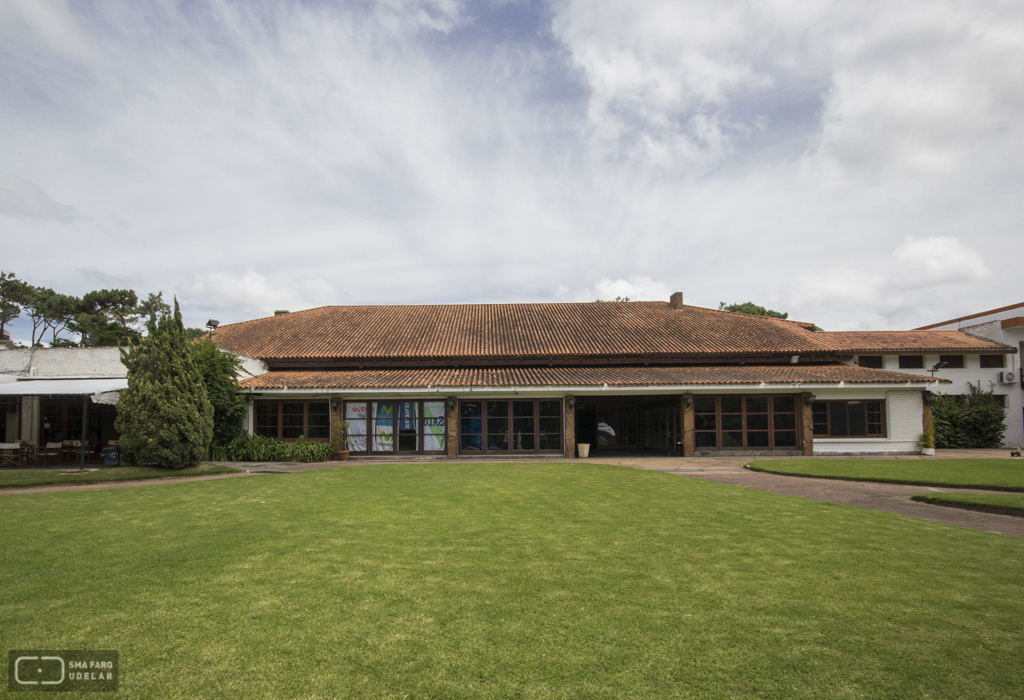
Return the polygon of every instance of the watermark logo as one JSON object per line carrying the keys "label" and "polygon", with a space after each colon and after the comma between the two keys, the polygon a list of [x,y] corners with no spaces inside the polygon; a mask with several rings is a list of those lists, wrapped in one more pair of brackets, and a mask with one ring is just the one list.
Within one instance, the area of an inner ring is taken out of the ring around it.
{"label": "watermark logo", "polygon": [[54,692],[77,691],[91,691],[110,692],[118,690],[118,651],[70,650],[9,650],[8,671],[8,690],[13,692],[22,691],[47,691]]}

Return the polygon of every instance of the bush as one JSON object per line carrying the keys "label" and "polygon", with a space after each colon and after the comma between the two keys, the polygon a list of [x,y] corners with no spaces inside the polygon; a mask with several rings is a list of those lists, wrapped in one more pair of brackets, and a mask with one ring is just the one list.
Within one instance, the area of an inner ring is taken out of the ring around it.
{"label": "bush", "polygon": [[313,462],[324,461],[334,456],[334,449],[331,445],[307,440],[303,436],[291,443],[272,438],[243,434],[221,448],[210,448],[210,459],[214,461],[280,461]]}
{"label": "bush", "polygon": [[980,448],[996,448],[1002,446],[1005,429],[1005,411],[995,400],[993,387],[987,393],[981,389],[979,381],[977,386],[969,384],[969,394],[962,396],[940,396],[932,403],[932,416],[936,447],[949,449]]}

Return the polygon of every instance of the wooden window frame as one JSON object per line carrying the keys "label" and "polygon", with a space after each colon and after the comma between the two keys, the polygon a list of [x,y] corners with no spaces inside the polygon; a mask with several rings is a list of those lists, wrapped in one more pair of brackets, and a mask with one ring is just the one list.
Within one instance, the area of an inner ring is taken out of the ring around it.
{"label": "wooden window frame", "polygon": [[[457,453],[461,455],[504,456],[527,455],[563,454],[565,443],[565,407],[564,398],[494,397],[459,399],[456,411],[456,431]],[[534,405],[534,450],[513,450],[513,402],[525,402],[532,401]],[[508,438],[509,450],[489,450],[487,435],[500,435],[500,433],[489,433],[487,423],[487,402],[508,402],[508,428],[505,434]],[[464,403],[481,403],[481,450],[463,450],[462,441],[462,407]],[[557,418],[558,424],[559,448],[541,449],[541,436],[555,434],[548,431],[541,431],[540,427],[542,418]],[[555,402],[559,403],[559,416],[541,416],[539,404],[545,401]]]}
{"label": "wooden window frame", "polygon": [[[835,439],[839,440],[850,439],[888,439],[886,399],[867,399],[853,400],[847,399],[845,400],[831,400],[815,401],[812,408],[811,432],[814,439]],[[865,431],[869,424],[867,420],[867,403],[881,403],[881,434],[875,435],[871,434],[857,435],[832,435],[832,413],[830,404],[848,404],[852,402],[865,404]],[[814,433],[814,423],[813,408],[825,404],[827,420],[826,425],[827,433]]]}
{"label": "wooden window frame", "polygon": [[[347,420],[347,406],[355,404],[362,404],[367,407],[366,450],[351,453],[355,455],[367,455],[371,454],[400,456],[405,455],[441,455],[447,453],[448,419],[448,413],[446,407],[444,414],[445,422],[445,429],[442,433],[442,441],[441,448],[437,450],[425,450],[425,419],[423,403],[445,403],[443,399],[412,399],[373,398],[364,400],[344,400],[341,410],[342,420]],[[390,403],[395,404],[395,414],[393,418],[393,443],[394,449],[389,451],[373,449],[375,442],[374,437],[375,417],[370,414],[373,403]],[[417,450],[402,450],[398,449],[400,442],[399,426],[398,422],[405,419],[399,418],[397,414],[397,407],[398,403],[417,403]]]}
{"label": "wooden window frame", "polygon": [[[303,422],[300,435],[306,440],[324,443],[330,443],[330,407],[328,399],[261,399],[253,402],[253,435],[260,435],[257,431],[261,427],[257,425],[258,417],[258,409],[259,405],[277,404],[276,436],[267,436],[287,442],[295,442],[299,438],[282,438],[284,428],[283,423],[283,404],[303,404]],[[312,438],[308,437],[309,427],[309,406],[313,403],[326,403],[328,407],[328,434],[326,438]]]}
{"label": "wooden window frame", "polygon": [[[924,356],[920,354],[914,355],[899,355],[898,362],[898,369],[924,369]],[[920,365],[916,365],[916,359],[914,363],[910,363],[910,358],[916,358],[920,361]],[[906,360],[907,364],[904,364]]]}
{"label": "wooden window frame", "polygon": [[[800,396],[795,394],[743,394],[737,395],[730,394],[726,395],[702,396],[697,398],[715,398],[715,431],[694,429],[694,433],[716,433],[716,447],[699,446],[694,449],[701,451],[795,451],[800,449],[801,425]],[[742,415],[743,446],[724,447],[722,436],[724,432],[737,432],[733,430],[723,429],[721,398],[742,398],[741,413],[737,414],[730,412],[724,415]],[[749,412],[753,415],[766,415],[768,419],[768,446],[749,446],[748,432],[766,432],[760,429],[749,430],[748,424],[747,398],[762,398],[768,398],[768,412]],[[775,433],[775,399],[781,397],[792,398],[794,405],[794,412],[782,411],[778,412],[779,415],[793,415],[795,426],[791,429],[780,429],[779,432],[794,432],[796,440],[794,445],[776,446]],[[697,415],[713,415],[709,412],[695,413],[695,427]]]}
{"label": "wooden window frame", "polygon": [[939,362],[945,362],[948,364],[942,369],[962,369],[966,366],[964,354],[949,354],[947,355],[939,355]]}
{"label": "wooden window frame", "polygon": [[[981,354],[979,357],[979,367],[983,369],[1005,369],[1006,364],[1005,359],[1005,355],[1001,354]],[[995,363],[998,359],[998,364]]]}
{"label": "wooden window frame", "polygon": [[[858,357],[858,366],[874,369],[884,369],[885,365],[885,360],[883,355],[862,355]],[[873,364],[864,364],[864,360],[868,360]],[[874,366],[874,363],[877,358],[877,366]]]}

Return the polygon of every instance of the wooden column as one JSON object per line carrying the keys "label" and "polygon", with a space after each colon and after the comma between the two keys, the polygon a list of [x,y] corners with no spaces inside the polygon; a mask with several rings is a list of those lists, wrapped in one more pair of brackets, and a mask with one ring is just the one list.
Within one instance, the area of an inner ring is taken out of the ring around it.
{"label": "wooden column", "polygon": [[683,457],[693,457],[695,453],[695,416],[692,396],[683,396],[681,400],[682,416],[682,430],[683,452]]}
{"label": "wooden column", "polygon": [[798,399],[799,403],[800,426],[801,446],[801,451],[803,455],[813,455],[813,415],[812,404],[807,402],[808,393],[804,393],[799,395]]}
{"label": "wooden column", "polygon": [[575,399],[571,396],[566,396],[564,402],[564,455],[569,458],[574,458],[576,454],[575,417]]}
{"label": "wooden column", "polygon": [[927,432],[932,426],[932,409],[929,400],[929,392],[922,392],[923,411],[922,416],[922,422],[923,432]]}
{"label": "wooden column", "polygon": [[[458,427],[457,423],[458,419],[458,402],[456,397],[449,397],[446,401],[446,432],[447,454],[448,458],[453,459],[457,457],[458,447],[457,439],[458,433]],[[452,406],[448,405],[451,402]]]}

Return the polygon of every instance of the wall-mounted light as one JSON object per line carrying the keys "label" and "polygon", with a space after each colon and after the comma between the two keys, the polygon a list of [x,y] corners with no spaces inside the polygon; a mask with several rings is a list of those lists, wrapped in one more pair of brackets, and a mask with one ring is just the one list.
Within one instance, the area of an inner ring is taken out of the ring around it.
{"label": "wall-mounted light", "polygon": [[338,398],[331,398],[330,401],[330,405],[332,410],[336,411],[338,409],[340,402]]}
{"label": "wall-mounted light", "polygon": [[566,398],[566,402],[569,409],[574,409],[574,408],[576,404],[576,398],[573,396],[569,396],[567,397]]}
{"label": "wall-mounted light", "polygon": [[940,361],[928,370],[933,378],[936,372],[948,364],[948,362]]}
{"label": "wall-mounted light", "polygon": [[446,404],[449,409],[454,409],[457,401],[455,397],[448,397],[446,400]]}
{"label": "wall-mounted light", "polygon": [[693,406],[694,402],[694,396],[691,394],[685,394],[683,398],[686,406],[689,407]]}
{"label": "wall-mounted light", "polygon": [[805,404],[809,406],[815,402],[816,398],[815,394],[804,394],[804,400]]}
{"label": "wall-mounted light", "polygon": [[212,332],[220,325],[218,320],[211,319],[207,321],[206,326],[209,330],[209,338],[212,339]]}
{"label": "wall-mounted light", "polygon": [[930,391],[924,391],[922,394],[923,401],[926,405],[931,406],[934,402],[938,396],[938,395]]}

